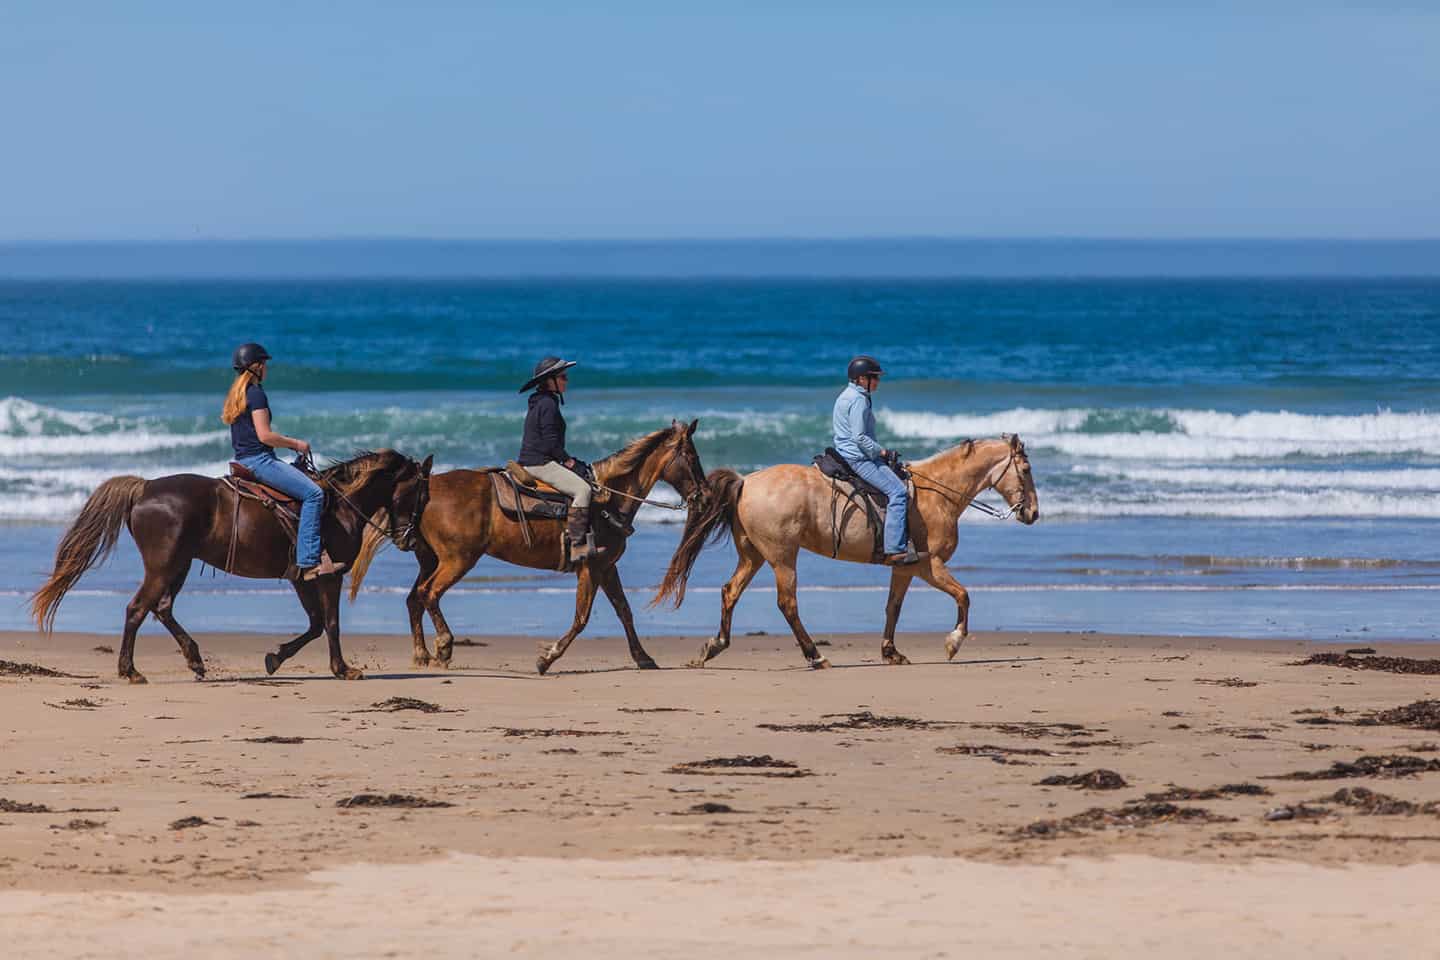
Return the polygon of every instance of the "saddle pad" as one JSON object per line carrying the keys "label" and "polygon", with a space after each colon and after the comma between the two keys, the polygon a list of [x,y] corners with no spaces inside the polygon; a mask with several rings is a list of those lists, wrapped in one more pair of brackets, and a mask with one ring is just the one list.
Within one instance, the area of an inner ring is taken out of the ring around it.
{"label": "saddle pad", "polygon": [[517,487],[503,471],[492,471],[490,475],[495,496],[503,513],[513,518],[523,511],[524,516],[541,519],[565,519],[571,502],[570,496],[557,492],[549,492],[540,489],[520,488],[517,502]]}

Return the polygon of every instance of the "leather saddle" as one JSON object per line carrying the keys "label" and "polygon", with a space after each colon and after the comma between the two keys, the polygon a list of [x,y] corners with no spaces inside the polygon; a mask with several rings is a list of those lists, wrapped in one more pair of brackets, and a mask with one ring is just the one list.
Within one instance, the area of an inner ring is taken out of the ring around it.
{"label": "leather saddle", "polygon": [[241,492],[249,493],[262,500],[267,498],[282,506],[292,509],[298,508],[299,500],[277,489],[261,483],[249,469],[236,462],[229,462],[229,475]]}
{"label": "leather saddle", "polygon": [[883,514],[888,505],[888,495],[859,477],[847,461],[832,447],[827,447],[824,452],[813,458],[814,465],[825,476],[837,484],[846,484],[852,488],[851,493],[868,498],[879,513]]}
{"label": "leather saddle", "polygon": [[564,519],[567,514],[572,498],[535,478],[521,465],[512,460],[503,468],[489,471],[497,500],[502,512],[513,519],[518,519],[520,515],[540,519]]}

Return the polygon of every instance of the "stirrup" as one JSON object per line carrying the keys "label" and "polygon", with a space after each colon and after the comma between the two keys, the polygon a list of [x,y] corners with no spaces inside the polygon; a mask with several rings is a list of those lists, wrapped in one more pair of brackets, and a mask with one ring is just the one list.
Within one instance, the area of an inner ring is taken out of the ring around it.
{"label": "stirrup", "polygon": [[883,559],[884,565],[897,566],[903,566],[916,563],[928,557],[928,552],[917,552],[912,544],[909,544],[905,553],[886,555]]}
{"label": "stirrup", "polygon": [[348,564],[343,562],[336,562],[331,559],[327,552],[322,550],[320,562],[316,566],[305,568],[301,573],[303,580],[310,581],[317,579],[318,577],[343,573],[348,568]]}

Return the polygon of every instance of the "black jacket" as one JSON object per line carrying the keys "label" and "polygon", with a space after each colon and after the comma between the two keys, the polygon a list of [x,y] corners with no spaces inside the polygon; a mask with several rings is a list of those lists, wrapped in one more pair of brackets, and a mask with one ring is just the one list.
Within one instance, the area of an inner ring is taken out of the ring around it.
{"label": "black jacket", "polygon": [[565,449],[566,423],[560,411],[560,398],[556,393],[538,389],[529,398],[529,409],[525,420],[522,444],[517,460],[522,466],[535,466],[554,461],[564,464],[570,457]]}

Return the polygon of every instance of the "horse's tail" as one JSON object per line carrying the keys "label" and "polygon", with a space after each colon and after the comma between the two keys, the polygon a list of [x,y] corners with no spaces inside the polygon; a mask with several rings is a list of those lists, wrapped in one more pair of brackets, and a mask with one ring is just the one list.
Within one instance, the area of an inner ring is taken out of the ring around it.
{"label": "horse's tail", "polygon": [[76,519],[64,535],[57,549],[54,570],[49,578],[31,598],[30,611],[38,627],[47,633],[51,631],[61,600],[86,571],[104,560],[116,545],[122,524],[126,524],[135,502],[141,494],[146,482],[144,478],[126,475],[111,478],[100,485],[89,498]]}
{"label": "horse's tail", "polygon": [[689,516],[680,541],[655,596],[648,605],[653,608],[669,598],[673,598],[674,607],[679,608],[684,600],[688,578],[699,555],[707,544],[721,542],[731,534],[737,505],[743,489],[743,478],[734,470],[720,468],[710,472],[707,479],[710,495],[705,507]]}
{"label": "horse's tail", "polygon": [[379,518],[385,514],[383,507],[372,519],[373,523],[366,525],[359,551],[350,568],[350,587],[349,596],[352,603],[356,600],[370,565],[375,556],[384,545],[390,541],[385,531],[379,527]]}

